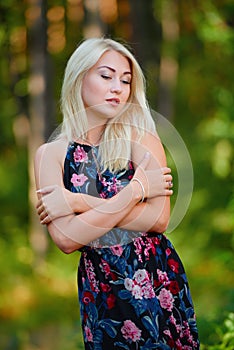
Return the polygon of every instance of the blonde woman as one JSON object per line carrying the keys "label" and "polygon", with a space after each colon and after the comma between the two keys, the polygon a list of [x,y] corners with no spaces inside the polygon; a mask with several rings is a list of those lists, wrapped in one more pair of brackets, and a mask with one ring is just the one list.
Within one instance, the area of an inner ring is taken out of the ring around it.
{"label": "blonde woman", "polygon": [[61,102],[63,121],[60,135],[55,140],[39,147],[35,157],[35,173],[38,197],[37,210],[41,223],[46,225],[55,244],[65,253],[71,253],[77,250],[81,252],[78,273],[79,298],[85,349],[198,349],[199,345],[195,317],[187,281],[182,263],[170,242],[164,234],[169,221],[172,177],[166,163],[165,153],[156,131],[145,96],[144,78],[140,67],[130,50],[120,43],[111,39],[93,38],[82,42],[72,55],[67,63],[62,90]]}

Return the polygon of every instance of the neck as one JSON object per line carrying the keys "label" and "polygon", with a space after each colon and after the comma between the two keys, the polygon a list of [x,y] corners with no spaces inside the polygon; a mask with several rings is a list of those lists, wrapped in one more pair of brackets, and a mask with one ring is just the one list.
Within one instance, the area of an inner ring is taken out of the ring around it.
{"label": "neck", "polygon": [[86,136],[82,137],[82,140],[86,142],[87,143],[92,146],[96,146],[100,143],[104,130],[104,126],[98,126],[100,127],[96,127],[89,130],[88,131],[86,134]]}

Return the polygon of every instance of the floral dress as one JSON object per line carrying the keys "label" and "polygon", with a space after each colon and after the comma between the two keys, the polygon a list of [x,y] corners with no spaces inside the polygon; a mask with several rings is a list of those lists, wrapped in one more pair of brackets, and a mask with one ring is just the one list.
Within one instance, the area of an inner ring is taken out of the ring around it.
{"label": "floral dress", "polygon": [[[170,241],[162,234],[155,232],[135,232],[114,228],[101,238],[82,248],[78,272],[78,285],[80,310],[85,348],[87,350],[105,350],[118,349],[135,350],[163,349],[190,350],[199,349],[199,345],[197,328],[193,305],[185,272],[179,257]],[[116,173],[106,171],[100,176],[97,166],[98,147],[73,143],[69,145],[64,165],[64,184],[69,191],[84,193],[105,198],[110,198],[123,188],[130,180],[135,172],[130,161],[128,170]]]}

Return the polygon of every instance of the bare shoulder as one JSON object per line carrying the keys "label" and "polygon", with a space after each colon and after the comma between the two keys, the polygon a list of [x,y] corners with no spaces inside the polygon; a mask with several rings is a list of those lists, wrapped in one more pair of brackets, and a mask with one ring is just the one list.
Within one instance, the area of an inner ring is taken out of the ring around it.
{"label": "bare shoulder", "polygon": [[68,143],[64,140],[57,140],[52,142],[43,144],[37,149],[34,160],[34,171],[36,180],[37,188],[42,188],[46,186],[52,185],[56,185],[63,186],[63,169],[64,161],[66,154]]}
{"label": "bare shoulder", "polygon": [[35,154],[35,161],[37,160],[41,160],[45,157],[46,160],[50,159],[55,161],[59,161],[59,162],[63,161],[66,154],[67,149],[68,145],[68,141],[64,139],[60,139],[47,143],[45,143],[38,147],[38,148]]}
{"label": "bare shoulder", "polygon": [[150,162],[153,167],[155,167],[156,166],[152,164],[158,164],[158,166],[166,166],[166,161],[165,152],[161,141],[159,136],[156,131],[152,132],[145,132],[145,134],[141,137],[134,135],[132,145],[132,154],[133,162],[137,162],[139,165],[139,163],[143,158],[145,153],[148,152],[151,154],[152,161]]}

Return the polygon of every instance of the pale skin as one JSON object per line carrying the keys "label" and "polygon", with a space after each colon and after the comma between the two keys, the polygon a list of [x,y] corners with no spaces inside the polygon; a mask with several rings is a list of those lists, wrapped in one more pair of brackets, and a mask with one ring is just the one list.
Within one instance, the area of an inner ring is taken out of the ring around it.
{"label": "pale skin", "polygon": [[[42,224],[46,224],[49,232],[56,245],[65,253],[70,253],[100,237],[114,227],[120,227],[135,231],[147,231],[164,232],[169,222],[171,186],[172,177],[166,163],[165,154],[161,143],[157,135],[147,134],[141,140],[139,144],[133,136],[132,145],[132,159],[135,169],[134,177],[142,182],[147,199],[144,203],[139,203],[142,197],[142,189],[137,181],[132,181],[116,195],[108,200],[78,193],[72,193],[64,188],[63,179],[63,166],[68,144],[66,140],[58,140],[41,146],[38,150],[35,157],[35,169],[36,185],[39,190],[37,209]],[[86,107],[105,104],[103,110],[92,108],[87,115],[90,127],[88,138],[93,144],[97,140],[107,121],[115,113],[119,103],[127,102],[130,92],[130,86],[131,72],[128,60],[120,54],[114,51],[107,51],[88,73],[83,83],[83,98]],[[89,92],[91,84],[97,85],[99,93],[95,95],[95,100]]]}

